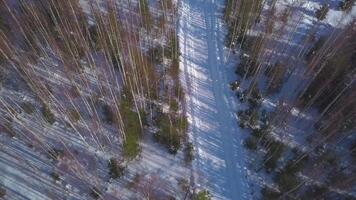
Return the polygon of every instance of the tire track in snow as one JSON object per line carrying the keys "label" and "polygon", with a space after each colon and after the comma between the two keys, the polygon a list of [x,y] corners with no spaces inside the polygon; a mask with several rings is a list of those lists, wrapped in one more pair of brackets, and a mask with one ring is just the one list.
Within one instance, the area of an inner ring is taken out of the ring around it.
{"label": "tire track in snow", "polygon": [[193,164],[193,168],[198,176],[194,178],[197,186],[210,191],[215,199],[248,199],[246,195],[246,187],[245,174],[242,170],[245,163],[243,149],[240,145],[237,123],[233,113],[233,93],[229,91],[228,84],[223,56],[224,41],[221,36],[226,35],[222,29],[221,13],[218,12],[219,6],[223,4],[224,0],[215,1],[213,0],[183,0],[180,5],[180,25],[179,30],[181,53],[181,62],[180,66],[183,73],[182,81],[188,94],[186,98],[188,107],[187,111],[190,127],[189,132],[190,138],[194,144],[196,152],[196,158]]}

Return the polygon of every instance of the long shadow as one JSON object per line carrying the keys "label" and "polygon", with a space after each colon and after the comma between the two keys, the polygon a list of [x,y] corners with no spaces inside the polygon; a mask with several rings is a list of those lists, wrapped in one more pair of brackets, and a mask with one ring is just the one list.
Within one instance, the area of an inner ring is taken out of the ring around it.
{"label": "long shadow", "polygon": [[214,1],[190,0],[181,1],[181,15],[179,32],[181,48],[181,68],[184,74],[182,78],[183,85],[187,92],[187,113],[190,125],[190,135],[196,150],[196,158],[193,165],[198,175],[195,179],[196,183],[207,189],[211,192],[215,199],[247,199],[245,173],[243,170],[245,165],[244,157],[245,155],[241,146],[241,137],[233,111],[234,105],[234,97],[232,92],[228,90],[229,77],[225,74],[234,72],[227,71],[224,61],[224,43],[225,31],[220,19],[221,15],[218,10],[224,2],[223,0]]}

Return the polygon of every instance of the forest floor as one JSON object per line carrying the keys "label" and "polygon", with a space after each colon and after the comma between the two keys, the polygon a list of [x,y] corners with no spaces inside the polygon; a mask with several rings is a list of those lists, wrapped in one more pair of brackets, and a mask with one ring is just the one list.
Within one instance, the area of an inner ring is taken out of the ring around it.
{"label": "forest floor", "polygon": [[224,41],[226,33],[226,28],[222,19],[224,0],[182,0],[179,6],[180,11],[179,34],[181,55],[180,62],[180,67],[182,71],[181,80],[186,90],[186,101],[187,113],[189,124],[189,136],[195,148],[195,159],[193,162],[193,174],[195,185],[198,189],[206,189],[210,192],[214,199],[250,199],[248,195],[247,172],[247,155],[242,144],[243,136],[243,132],[238,126],[234,112],[239,105],[236,104],[237,100],[233,92],[229,89],[228,85],[234,78],[234,70],[237,58],[232,54],[230,54],[224,46]]}

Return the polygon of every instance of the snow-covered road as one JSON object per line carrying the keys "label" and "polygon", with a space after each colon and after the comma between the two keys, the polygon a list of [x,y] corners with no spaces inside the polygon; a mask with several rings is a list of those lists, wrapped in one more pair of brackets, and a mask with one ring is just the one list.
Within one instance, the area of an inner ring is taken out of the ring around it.
{"label": "snow-covered road", "polygon": [[201,189],[208,189],[215,199],[230,199],[234,200],[249,199],[248,195],[245,168],[247,158],[242,145],[242,140],[241,131],[238,126],[234,113],[236,110],[236,100],[233,93],[229,90],[228,83],[233,80],[234,74],[233,69],[236,63],[225,60],[227,53],[224,49],[224,40],[226,32],[222,18],[223,7],[225,0],[181,0],[179,7],[180,11],[179,31],[180,49],[181,50],[180,67],[182,71],[181,78],[182,83],[186,91],[186,109],[190,125],[189,130],[189,136],[195,147],[196,154],[193,163],[194,178],[196,186]]}

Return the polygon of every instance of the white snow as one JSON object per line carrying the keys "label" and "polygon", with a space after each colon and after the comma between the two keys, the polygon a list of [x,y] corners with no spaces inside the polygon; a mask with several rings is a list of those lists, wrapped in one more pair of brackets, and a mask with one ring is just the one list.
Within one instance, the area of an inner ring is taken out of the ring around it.
{"label": "white snow", "polygon": [[212,195],[214,199],[251,199],[248,195],[247,185],[246,158],[247,155],[242,145],[242,131],[238,127],[236,119],[234,115],[236,100],[232,91],[230,91],[228,85],[233,79],[234,58],[230,58],[227,63],[223,63],[228,54],[224,50],[224,38],[226,31],[221,19],[222,15],[224,0],[181,0],[179,7],[180,11],[179,34],[180,50],[181,48],[180,68],[182,72],[181,77],[181,81],[186,91],[187,111],[189,123],[189,136],[195,147],[196,154],[193,163],[193,169],[197,175],[194,179],[198,189],[207,189]]}

